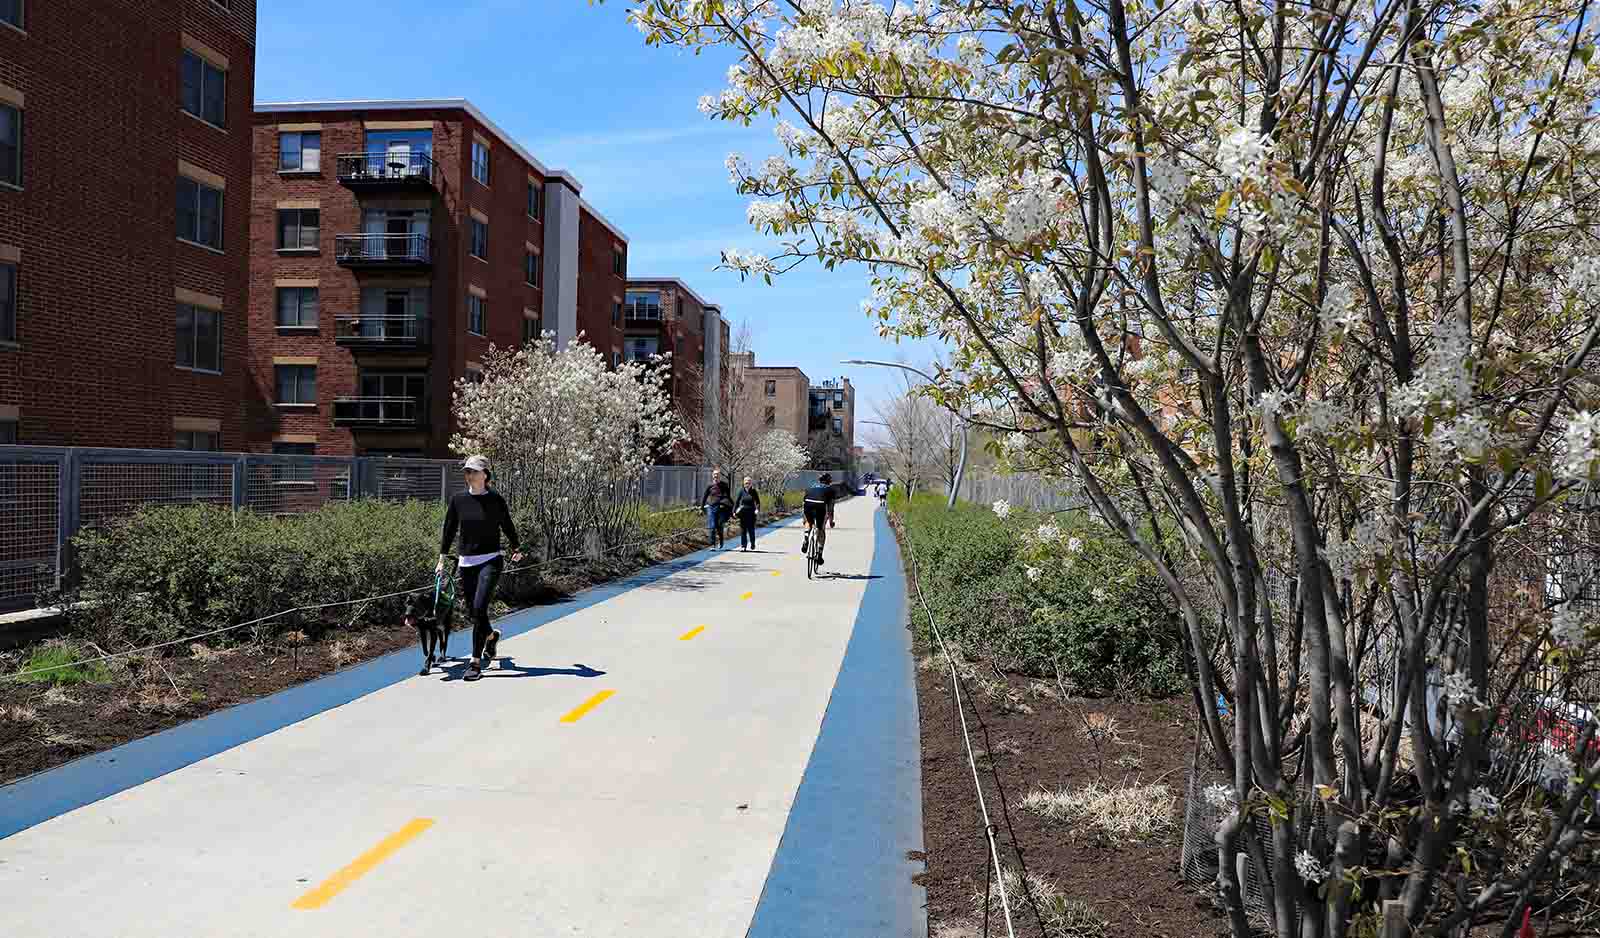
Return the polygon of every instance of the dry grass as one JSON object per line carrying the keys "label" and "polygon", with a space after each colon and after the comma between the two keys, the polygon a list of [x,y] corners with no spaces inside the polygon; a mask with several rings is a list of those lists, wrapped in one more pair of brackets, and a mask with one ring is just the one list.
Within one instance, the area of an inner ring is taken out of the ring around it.
{"label": "dry grass", "polygon": [[228,658],[238,650],[237,646],[222,648],[213,647],[200,643],[193,643],[190,647],[191,656],[194,660],[207,663]]}
{"label": "dry grass", "polygon": [[[1044,938],[1107,938],[1109,925],[1084,902],[1066,897],[1053,882],[1036,873],[1028,873],[1024,890],[1024,876],[1008,868],[1002,875],[1007,901],[1011,910],[1013,924],[1020,925],[1034,917],[1033,911],[1036,907],[1043,929]],[[975,893],[972,898],[976,914],[981,917],[987,912],[991,924],[1001,921],[1004,913],[998,889],[991,888],[988,894]],[[959,931],[969,923],[963,922],[953,923],[949,938],[965,938],[979,933]],[[998,932],[999,928],[991,927],[991,934]]]}
{"label": "dry grass", "polygon": [[1166,785],[1105,786],[1097,782],[1079,789],[1037,790],[1026,796],[1021,803],[1022,809],[1051,820],[1080,823],[1114,838],[1146,838],[1172,831],[1175,827],[1174,813],[1176,798]]}
{"label": "dry grass", "polygon": [[1116,767],[1125,771],[1137,771],[1144,768],[1144,761],[1142,757],[1135,753],[1126,753],[1117,757],[1113,763]]}
{"label": "dry grass", "polygon": [[69,733],[58,731],[52,731],[43,736],[43,741],[48,745],[58,746],[73,749],[84,749],[90,745],[86,739]]}
{"label": "dry grass", "polygon": [[39,700],[45,706],[68,706],[77,705],[80,701],[66,692],[64,688],[58,685],[53,685],[40,695]]}
{"label": "dry grass", "polygon": [[329,644],[327,652],[330,661],[336,667],[342,667],[345,663],[354,659],[355,653],[347,642],[343,640],[334,640]]}
{"label": "dry grass", "polygon": [[15,705],[8,707],[0,706],[0,722],[4,722],[25,725],[39,722],[40,716],[35,708],[24,705]]}
{"label": "dry grass", "polygon": [[174,689],[169,684],[150,682],[137,687],[134,697],[134,705],[142,710],[175,713],[181,710],[187,702],[183,695]]}

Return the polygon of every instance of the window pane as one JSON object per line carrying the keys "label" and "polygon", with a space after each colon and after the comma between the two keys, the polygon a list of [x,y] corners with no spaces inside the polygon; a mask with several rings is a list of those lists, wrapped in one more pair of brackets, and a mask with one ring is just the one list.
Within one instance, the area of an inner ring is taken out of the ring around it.
{"label": "window pane", "polygon": [[186,111],[197,116],[202,114],[201,97],[201,88],[203,81],[203,67],[199,58],[191,52],[185,51],[182,58],[181,107]]}
{"label": "window pane", "polygon": [[192,448],[192,435],[184,431],[176,431],[175,435],[174,448],[181,450],[187,450]]}
{"label": "window pane", "polygon": [[317,288],[300,288],[300,325],[314,327],[318,324],[319,308],[319,292]]}
{"label": "window pane", "polygon": [[316,370],[314,366],[299,366],[300,373],[299,378],[299,385],[300,403],[316,403]]}
{"label": "window pane", "polygon": [[226,73],[205,63],[203,91],[204,119],[219,127],[226,126]]}
{"label": "window pane", "polygon": [[294,232],[296,212],[292,210],[278,210],[278,249],[290,248],[295,246],[295,236]]}
{"label": "window pane", "polygon": [[194,317],[196,339],[195,366],[200,369],[215,371],[220,370],[220,332],[219,323],[220,315],[214,311],[195,309]]}
{"label": "window pane", "polygon": [[302,169],[309,171],[315,171],[320,169],[320,133],[306,133],[301,136]]}
{"label": "window pane", "polygon": [[17,432],[17,422],[13,421],[0,421],[0,444],[7,445],[15,445],[18,439]]}
{"label": "window pane", "polygon": [[199,201],[197,242],[220,250],[222,244],[221,229],[222,192],[199,184]]}
{"label": "window pane", "polygon": [[301,134],[289,132],[279,134],[280,150],[280,170],[296,170],[302,167]]}
{"label": "window pane", "polygon": [[16,341],[16,311],[17,302],[16,279],[16,266],[8,264],[0,264],[0,341]]}
{"label": "window pane", "polygon": [[301,210],[300,217],[300,247],[313,249],[319,247],[320,229],[320,209]]}
{"label": "window pane", "polygon": [[19,28],[23,28],[23,0],[0,0],[0,19]]}
{"label": "window pane", "polygon": [[176,343],[176,363],[181,366],[194,367],[194,309],[186,304],[179,304],[176,309],[176,323],[175,327]]}
{"label": "window pane", "polygon": [[191,241],[197,239],[197,218],[198,184],[184,176],[177,179],[176,196],[177,236]]}
{"label": "window pane", "polygon": [[21,113],[19,109],[9,106],[0,106],[0,181],[16,185],[21,185]]}

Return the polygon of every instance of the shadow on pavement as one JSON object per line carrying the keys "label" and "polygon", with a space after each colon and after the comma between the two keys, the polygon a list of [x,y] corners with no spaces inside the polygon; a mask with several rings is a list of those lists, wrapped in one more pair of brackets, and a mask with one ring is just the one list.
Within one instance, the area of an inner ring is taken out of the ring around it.
{"label": "shadow on pavement", "polygon": [[[583,678],[592,678],[603,676],[606,672],[594,669],[586,665],[579,663],[570,668],[526,667],[518,666],[510,655],[496,658],[494,664],[484,669],[481,676],[485,679],[504,677],[526,677],[571,676]],[[462,681],[467,668],[467,662],[459,661],[444,668],[443,682]]]}

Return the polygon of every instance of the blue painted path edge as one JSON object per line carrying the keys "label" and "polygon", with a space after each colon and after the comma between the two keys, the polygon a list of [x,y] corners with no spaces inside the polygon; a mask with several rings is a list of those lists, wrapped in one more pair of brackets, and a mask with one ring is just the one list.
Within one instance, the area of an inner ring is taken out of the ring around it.
{"label": "blue painted path edge", "polygon": [[[0,787],[0,840],[60,815],[111,796],[417,675],[419,652],[414,645],[249,702],[238,704],[152,735],[23,778]],[[570,601],[520,610],[495,622],[506,638],[520,635],[634,589],[703,563],[716,552],[704,549],[582,592]],[[470,651],[469,628],[451,635],[452,652]],[[768,531],[796,522],[798,516],[761,530]]]}
{"label": "blue painted path edge", "polygon": [[911,879],[925,870],[923,862],[908,859],[907,852],[923,850],[919,721],[910,633],[907,628],[905,583],[896,538],[881,507],[874,515],[875,545],[869,580],[825,715],[746,938],[926,938],[926,890]]}

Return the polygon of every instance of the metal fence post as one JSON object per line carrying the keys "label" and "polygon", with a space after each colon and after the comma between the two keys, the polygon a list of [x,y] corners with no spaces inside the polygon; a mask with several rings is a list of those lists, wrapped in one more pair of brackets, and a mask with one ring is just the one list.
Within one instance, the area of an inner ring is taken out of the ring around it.
{"label": "metal fence post", "polygon": [[67,448],[64,453],[59,464],[58,477],[58,531],[56,583],[58,589],[65,589],[71,580],[74,563],[72,540],[79,531],[81,524],[81,467],[79,450],[75,448]]}
{"label": "metal fence post", "polygon": [[236,511],[247,507],[247,484],[249,465],[249,457],[241,454],[234,462],[231,468],[232,473],[231,484],[231,507]]}

